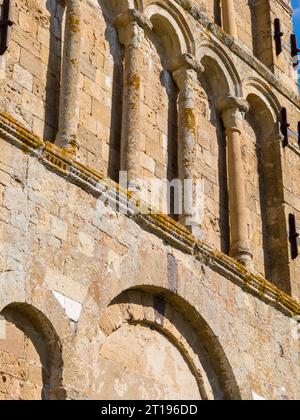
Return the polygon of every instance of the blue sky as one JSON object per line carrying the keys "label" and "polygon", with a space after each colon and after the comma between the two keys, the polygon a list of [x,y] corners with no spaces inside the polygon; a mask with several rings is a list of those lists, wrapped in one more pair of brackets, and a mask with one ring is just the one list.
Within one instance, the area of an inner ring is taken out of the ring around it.
{"label": "blue sky", "polygon": [[292,0],[292,5],[294,9],[294,23],[295,33],[297,34],[298,42],[298,46],[300,43],[300,0]]}

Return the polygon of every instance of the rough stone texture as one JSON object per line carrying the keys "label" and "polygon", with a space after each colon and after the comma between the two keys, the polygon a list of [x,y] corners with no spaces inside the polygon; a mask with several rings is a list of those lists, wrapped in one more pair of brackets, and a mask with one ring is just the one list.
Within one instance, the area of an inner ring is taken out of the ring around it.
{"label": "rough stone texture", "polygon": [[[26,135],[18,125],[14,134],[1,123],[0,138],[0,313],[7,321],[0,320],[4,338],[0,338],[0,399],[157,398],[250,399],[256,396],[273,399],[300,399],[300,351],[296,320],[258,293],[253,293],[230,273],[224,275],[200,253],[193,255],[165,240],[164,231],[145,229],[136,220],[116,211],[90,193],[87,187],[75,185],[63,174],[64,166],[45,164],[39,151],[43,143],[37,139],[36,153],[31,153],[25,142],[17,148],[16,138]],[[279,15],[285,30],[284,41],[288,44],[291,25],[288,1],[279,1],[257,2],[259,10],[252,10],[246,0],[236,0],[238,39],[233,41],[216,25],[221,24],[218,2],[161,0],[161,4],[172,13],[173,18],[165,11],[151,12],[151,0],[143,0],[144,12],[154,26],[150,34],[146,32],[140,52],[141,95],[140,174],[146,185],[147,178],[164,179],[177,174],[178,89],[170,71],[174,52],[192,54],[203,70],[195,90],[195,178],[204,179],[205,195],[202,240],[212,248],[209,261],[219,252],[229,253],[229,225],[225,133],[215,99],[222,95],[229,94],[249,101],[249,111],[243,120],[241,143],[247,204],[250,215],[249,236],[253,254],[253,273],[263,276],[299,302],[300,258],[291,261],[287,234],[289,213],[295,213],[300,228],[299,150],[296,135],[300,114],[297,88],[289,54],[286,48],[278,59],[273,53],[272,22]],[[53,0],[13,0],[12,7],[13,27],[9,49],[0,61],[0,108],[41,139],[53,142],[57,133],[64,19],[64,3]],[[78,138],[81,147],[76,158],[77,164],[87,165],[116,181],[120,164],[123,71],[124,51],[114,25],[115,17],[127,10],[127,2],[88,0],[82,10],[82,50],[80,66],[80,111]],[[282,150],[277,123],[281,106],[287,107],[290,125],[290,146]],[[237,276],[242,279],[244,274],[240,266]]]}

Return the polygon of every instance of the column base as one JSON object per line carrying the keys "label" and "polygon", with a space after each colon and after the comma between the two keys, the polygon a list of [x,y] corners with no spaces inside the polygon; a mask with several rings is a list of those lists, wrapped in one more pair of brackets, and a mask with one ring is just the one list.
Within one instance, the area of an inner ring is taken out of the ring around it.
{"label": "column base", "polygon": [[133,181],[128,181],[128,183],[127,187],[128,191],[138,199],[142,198],[141,197],[141,187],[138,181],[136,180],[131,180]]}
{"label": "column base", "polygon": [[58,133],[56,137],[55,144],[57,146],[64,150],[67,153],[73,156],[76,156],[79,150],[80,146],[78,142],[75,138],[63,135],[59,133]]}
{"label": "column base", "polygon": [[230,252],[230,256],[236,260],[242,265],[250,271],[254,270],[253,269],[253,255],[251,251],[250,252],[250,247],[246,244],[234,244],[236,245],[232,247]]}
{"label": "column base", "polygon": [[194,237],[198,240],[202,240],[202,233],[201,224],[194,221],[192,216],[184,215],[179,218],[179,223],[183,225],[185,228],[189,230]]}

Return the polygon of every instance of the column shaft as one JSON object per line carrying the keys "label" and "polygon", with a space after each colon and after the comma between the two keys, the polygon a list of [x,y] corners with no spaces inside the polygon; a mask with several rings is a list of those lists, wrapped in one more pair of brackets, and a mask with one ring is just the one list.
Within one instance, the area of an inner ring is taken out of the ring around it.
{"label": "column shaft", "polygon": [[64,48],[62,70],[62,76],[60,96],[59,119],[59,127],[56,142],[58,146],[66,149],[75,153],[79,147],[78,135],[79,113],[79,88],[80,66],[81,42],[81,7],[82,5],[81,0],[67,0],[66,13],[65,39]]}
{"label": "column shaft", "polygon": [[195,207],[199,201],[195,195],[198,193],[196,182],[197,179],[195,159],[196,155],[197,131],[196,110],[196,88],[198,81],[198,74],[203,69],[198,65],[193,57],[186,54],[181,57],[177,66],[178,68],[173,71],[173,77],[179,89],[178,110],[178,177],[182,183],[183,190],[182,211],[179,221],[185,226],[190,228],[195,235],[199,236],[200,224],[198,209]]}
{"label": "column shaft", "polygon": [[[179,84],[178,117],[178,166],[179,178],[183,180],[185,179],[194,177],[194,167],[196,136],[196,126],[195,103],[195,98],[194,89],[197,76],[194,70],[185,70],[182,74],[182,83]],[[178,75],[174,79],[178,81]]]}
{"label": "column shaft", "polygon": [[133,189],[137,187],[136,183],[140,174],[140,147],[141,125],[140,105],[141,101],[141,93],[140,56],[140,39],[139,34],[141,31],[137,24],[132,24],[136,26],[133,30],[133,37],[130,42],[126,47],[125,54],[124,73],[122,129],[121,144],[121,170],[127,172],[129,187]]}
{"label": "column shaft", "polygon": [[223,28],[226,32],[235,38],[237,38],[237,31],[236,16],[235,11],[234,0],[222,0],[222,14]]}
{"label": "column shaft", "polygon": [[141,46],[145,35],[145,31],[151,31],[152,25],[150,21],[142,14],[134,10],[130,10],[126,13],[118,16],[115,21],[118,32],[120,42],[124,45],[125,49],[123,96],[122,124],[121,145],[121,171],[127,171],[128,183],[128,188],[133,191],[138,192],[139,188],[137,182],[140,175],[140,157],[141,119],[140,111],[141,105],[141,71],[140,67],[141,51]]}
{"label": "column shaft", "polygon": [[227,153],[228,175],[229,199],[230,224],[231,236],[231,255],[239,260],[246,263],[250,255],[249,246],[249,235],[248,231],[249,217],[249,213],[247,207],[245,187],[245,180],[241,149],[241,132],[236,129],[226,129],[227,139]]}
{"label": "column shaft", "polygon": [[217,99],[217,107],[221,113],[226,132],[227,142],[227,160],[228,182],[229,204],[230,230],[230,252],[231,256],[250,269],[253,256],[251,252],[249,235],[250,215],[247,205],[246,194],[246,180],[242,155],[242,130],[244,115],[249,109],[247,102],[240,98],[230,96]]}

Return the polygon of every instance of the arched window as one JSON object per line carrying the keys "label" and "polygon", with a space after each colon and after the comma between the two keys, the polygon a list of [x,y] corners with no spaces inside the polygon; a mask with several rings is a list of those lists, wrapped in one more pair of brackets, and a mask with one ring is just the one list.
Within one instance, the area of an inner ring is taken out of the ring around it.
{"label": "arched window", "polygon": [[0,313],[2,326],[1,330],[0,349],[1,370],[0,381],[0,393],[4,399],[23,400],[60,400],[65,399],[65,392],[62,386],[62,372],[63,366],[60,341],[53,327],[48,319],[39,311],[30,305],[16,303],[8,306]]}

